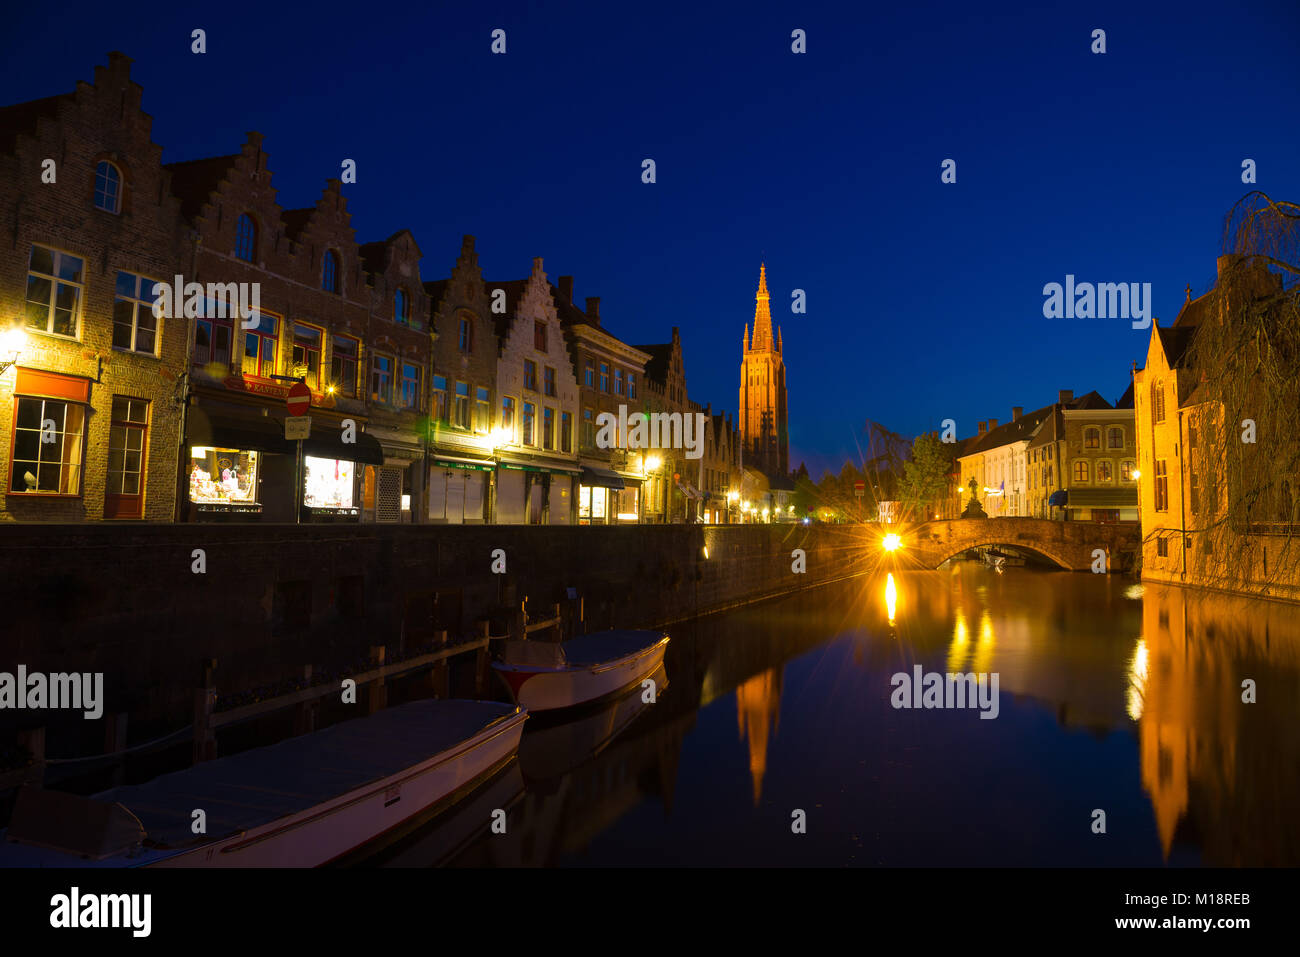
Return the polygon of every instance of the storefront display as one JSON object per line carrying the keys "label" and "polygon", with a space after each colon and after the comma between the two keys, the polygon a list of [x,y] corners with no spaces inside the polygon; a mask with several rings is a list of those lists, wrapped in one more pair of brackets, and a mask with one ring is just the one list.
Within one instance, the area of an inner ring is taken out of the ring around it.
{"label": "storefront display", "polygon": [[359,509],[356,504],[355,463],[343,460],[304,456],[304,483],[303,504],[307,512],[313,516],[359,517]]}
{"label": "storefront display", "polygon": [[258,466],[259,452],[201,446],[193,446],[191,450],[189,500],[200,513],[261,513],[261,506],[258,502]]}

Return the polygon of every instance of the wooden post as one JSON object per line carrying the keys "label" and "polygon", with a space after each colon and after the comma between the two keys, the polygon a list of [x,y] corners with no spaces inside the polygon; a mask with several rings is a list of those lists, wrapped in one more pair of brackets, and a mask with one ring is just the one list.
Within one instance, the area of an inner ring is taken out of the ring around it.
{"label": "wooden post", "polygon": [[[368,713],[372,714],[384,708],[386,704],[386,689],[383,677],[371,681],[368,693]],[[370,646],[369,652],[372,667],[382,667],[385,661],[386,645]]]}
{"label": "wooden post", "polygon": [[489,622],[485,620],[477,621],[478,636],[483,642],[476,655],[475,694],[481,696],[486,693],[490,669],[490,639]]}
{"label": "wooden post", "polygon": [[216,696],[213,674],[217,665],[217,659],[211,658],[202,661],[200,687],[195,690],[194,709],[194,724],[193,760],[195,764],[216,758],[216,737],[210,723]]}
{"label": "wooden post", "polygon": [[[128,719],[128,714],[124,712],[120,713],[110,712],[105,715],[105,723],[104,752],[111,754],[119,754],[125,750],[127,737]],[[123,778],[123,763],[118,760],[111,773],[111,781],[114,786],[121,785]]]}
{"label": "wooden post", "polygon": [[[294,723],[294,734],[298,735],[310,733],[315,730],[319,698],[302,702],[295,708]],[[305,686],[310,687],[312,683],[313,671],[313,665],[308,664],[303,667],[303,677]]]}

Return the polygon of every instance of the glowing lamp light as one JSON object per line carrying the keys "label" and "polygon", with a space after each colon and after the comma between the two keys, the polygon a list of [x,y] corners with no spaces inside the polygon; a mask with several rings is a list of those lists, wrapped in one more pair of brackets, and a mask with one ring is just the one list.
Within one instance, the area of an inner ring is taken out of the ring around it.
{"label": "glowing lamp light", "polygon": [[1131,474],[1134,480],[1140,479],[1141,473],[1139,469],[1134,469]]}
{"label": "glowing lamp light", "polygon": [[662,464],[662,460],[657,456],[650,456],[645,460],[644,467],[646,471],[653,471],[659,469]]}
{"label": "glowing lamp light", "polygon": [[490,441],[494,447],[501,447],[510,444],[511,435],[509,430],[499,427],[492,429],[490,436]]}
{"label": "glowing lamp light", "polygon": [[19,323],[19,320],[15,320],[9,328],[0,331],[0,373],[4,372],[10,366],[17,362],[26,344],[26,332]]}
{"label": "glowing lamp light", "polygon": [[899,535],[895,533],[889,533],[882,538],[882,546],[885,551],[892,552],[898,550],[901,546],[901,540]]}
{"label": "glowing lamp light", "polygon": [[730,491],[727,495],[727,500],[731,503],[736,503],[739,499],[739,493],[735,491]]}

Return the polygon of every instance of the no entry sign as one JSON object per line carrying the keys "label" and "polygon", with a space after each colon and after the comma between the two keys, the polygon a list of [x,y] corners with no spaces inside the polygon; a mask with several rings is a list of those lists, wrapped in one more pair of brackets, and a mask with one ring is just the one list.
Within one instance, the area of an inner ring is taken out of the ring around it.
{"label": "no entry sign", "polygon": [[292,416],[300,416],[307,412],[310,406],[311,392],[306,383],[298,382],[292,385],[288,391],[286,401],[288,413]]}

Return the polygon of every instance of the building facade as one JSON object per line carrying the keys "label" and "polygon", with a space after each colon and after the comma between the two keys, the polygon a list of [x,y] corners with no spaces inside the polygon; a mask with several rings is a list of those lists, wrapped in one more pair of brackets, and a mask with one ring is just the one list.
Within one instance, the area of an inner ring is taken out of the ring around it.
{"label": "building facade", "polygon": [[183,254],[180,212],[161,161],[161,147],[151,141],[152,119],[141,110],[142,89],[130,79],[130,58],[114,52],[89,83],[79,82],[74,92],[0,109],[0,222],[8,239],[0,263],[0,310],[6,347],[0,359],[0,419],[8,428],[2,444],[0,520],[43,522],[114,520],[173,521],[177,510],[178,459],[187,343],[186,320],[154,315],[154,282],[171,282]]}

